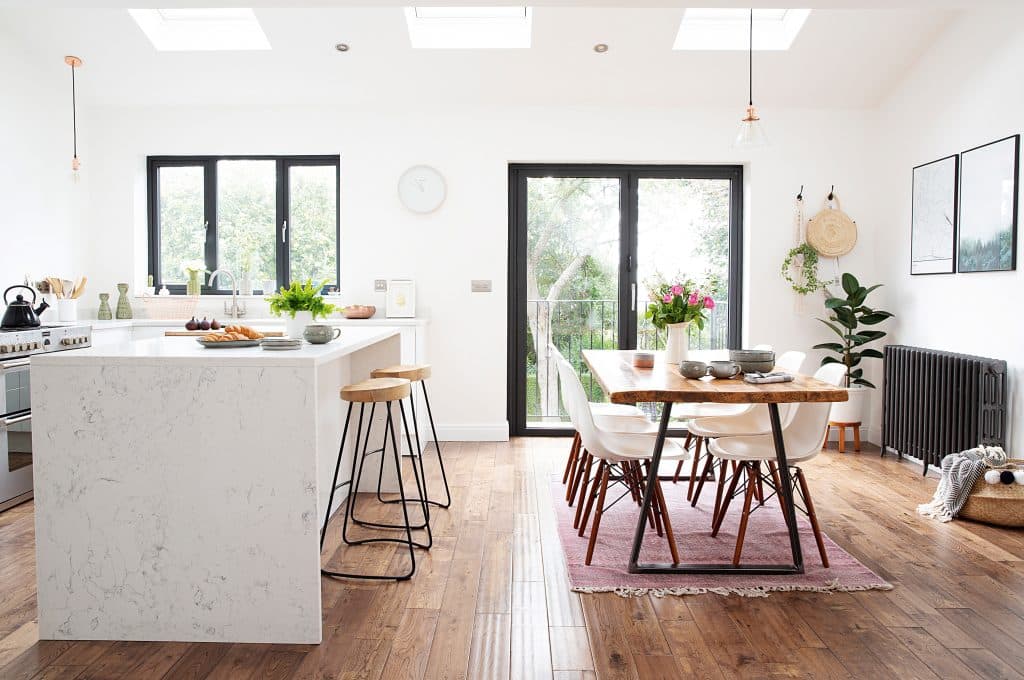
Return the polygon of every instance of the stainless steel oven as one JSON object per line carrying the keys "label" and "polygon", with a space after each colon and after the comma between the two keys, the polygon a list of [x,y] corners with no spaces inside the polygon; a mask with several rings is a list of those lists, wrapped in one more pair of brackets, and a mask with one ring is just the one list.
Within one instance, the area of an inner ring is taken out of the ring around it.
{"label": "stainless steel oven", "polygon": [[91,326],[41,326],[36,328],[16,329],[0,328],[0,432],[0,512],[33,497],[33,469],[30,356],[39,354],[83,348],[91,346]]}
{"label": "stainless steel oven", "polygon": [[0,361],[0,383],[3,389],[2,413],[0,413],[0,511],[29,499],[32,495],[32,454],[30,360],[25,358]]}

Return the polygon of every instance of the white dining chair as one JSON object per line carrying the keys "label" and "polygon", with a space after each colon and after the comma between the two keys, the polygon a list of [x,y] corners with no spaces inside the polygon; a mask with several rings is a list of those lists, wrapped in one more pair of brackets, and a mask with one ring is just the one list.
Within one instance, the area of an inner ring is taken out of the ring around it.
{"label": "white dining chair", "polygon": [[[611,431],[628,431],[637,432],[656,431],[656,427],[643,412],[634,406],[626,404],[596,403],[588,401],[588,408],[602,428]],[[575,426],[576,419],[570,409],[570,404],[563,398],[563,404],[570,416],[570,420],[574,425],[574,433],[562,478],[562,484],[567,485],[565,499],[571,507],[574,503],[585,472],[589,475],[589,466],[593,464],[590,458],[583,450],[579,433]],[[554,344],[548,344],[549,357],[556,362],[566,359]]]}
{"label": "white dining chair", "polygon": [[[586,566],[591,564],[603,513],[606,509],[630,493],[636,501],[645,491],[645,482],[641,462],[647,466],[646,474],[650,474],[650,461],[657,435],[657,431],[635,432],[613,432],[600,428],[589,407],[586,393],[574,369],[564,358],[557,361],[563,399],[581,437],[581,446],[594,459],[599,460],[597,470],[589,485],[585,484],[579,509],[583,509],[583,498],[586,497],[586,506],[578,526],[579,535],[583,536],[592,510],[593,520],[585,560]],[[660,483],[655,474],[650,515],[647,520],[653,523],[658,534],[666,536],[674,564],[679,562],[678,551]],[[673,440],[665,440],[663,459],[684,459],[690,454]],[[627,488],[618,499],[606,504],[608,488],[613,475],[616,471],[615,484],[622,484]]]}
{"label": "white dining chair", "polygon": [[[800,402],[792,409],[788,424],[783,425],[783,440],[786,448],[787,462],[792,471],[793,486],[790,490],[795,501],[798,495],[804,507],[797,506],[809,519],[823,566],[829,567],[827,555],[807,483],[799,464],[817,456],[822,449],[824,428],[828,420],[831,403]],[[722,436],[712,440],[708,447],[712,455],[723,461],[734,461],[744,469],[746,481],[743,491],[744,498],[733,561],[734,566],[739,564],[749,517],[753,510],[752,503],[755,493],[755,479],[769,485],[780,496],[781,481],[776,469],[770,477],[762,475],[761,463],[777,461],[773,436],[768,433],[739,436]],[[844,364],[832,363],[819,368],[814,377],[819,380],[837,386],[843,385],[846,368]],[[712,537],[718,534],[741,475],[735,473],[713,526]]]}
{"label": "white dining chair", "polygon": [[[696,488],[692,493],[688,491],[687,497],[693,507],[697,506],[704,482],[714,468],[714,458],[705,452],[703,468],[698,476],[697,460],[700,456],[701,444],[714,437],[735,435],[760,434],[772,431],[767,406],[762,404],[747,404],[740,411],[726,415],[697,416],[688,422],[687,431],[696,441],[695,455],[690,480],[689,488],[693,489],[694,479],[698,479]],[[806,357],[805,352],[795,351],[788,351],[777,357],[775,369],[789,373],[798,373]],[[780,406],[780,416],[785,421],[792,409],[792,405],[784,404]],[[722,487],[725,476],[725,469],[719,468],[719,487]],[[717,512],[720,496],[720,491],[715,504],[713,522]],[[678,477],[681,466],[677,466],[676,477]]]}

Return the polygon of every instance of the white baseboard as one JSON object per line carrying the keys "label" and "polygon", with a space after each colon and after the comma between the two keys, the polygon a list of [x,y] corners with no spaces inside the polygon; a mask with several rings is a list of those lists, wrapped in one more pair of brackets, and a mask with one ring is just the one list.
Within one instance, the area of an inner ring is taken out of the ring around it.
{"label": "white baseboard", "polygon": [[509,427],[506,420],[499,423],[485,424],[437,424],[438,437],[443,441],[509,441]]}

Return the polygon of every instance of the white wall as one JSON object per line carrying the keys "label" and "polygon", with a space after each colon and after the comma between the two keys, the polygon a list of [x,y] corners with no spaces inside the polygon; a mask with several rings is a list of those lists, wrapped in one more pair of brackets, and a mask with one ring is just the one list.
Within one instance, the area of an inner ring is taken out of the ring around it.
{"label": "white wall", "polygon": [[4,287],[23,282],[26,272],[36,277],[59,275],[70,278],[81,271],[74,268],[85,263],[77,254],[78,201],[86,189],[84,183],[76,185],[71,182],[72,147],[69,69],[57,55],[52,64],[26,59],[23,53],[0,33],[0,138],[0,284]]}
{"label": "white wall", "polygon": [[965,13],[944,32],[878,111],[873,146],[877,153],[870,163],[876,188],[878,235],[876,242],[879,272],[883,278],[887,308],[898,315],[891,325],[895,342],[1006,359],[1011,369],[1010,449],[1019,453],[1024,445],[1024,427],[1011,427],[1024,416],[1024,364],[1020,354],[1024,327],[1020,301],[1024,288],[1024,264],[1018,251],[1018,272],[982,273],[910,277],[911,168],[1024,130],[1024,27],[1024,9],[1002,12]]}
{"label": "white wall", "polygon": [[[372,293],[372,279],[411,276],[417,280],[419,313],[430,318],[428,352],[436,370],[431,395],[443,436],[496,437],[506,433],[507,165],[511,162],[543,161],[562,162],[747,163],[745,337],[752,343],[772,343],[778,348],[804,348],[828,338],[811,314],[799,315],[778,269],[791,244],[793,198],[803,183],[810,210],[816,210],[833,183],[852,217],[865,214],[875,194],[868,170],[872,158],[865,147],[867,115],[857,111],[766,110],[762,112],[773,146],[746,156],[731,148],[742,106],[726,110],[591,109],[587,108],[407,110],[402,112],[317,110],[94,110],[89,117],[89,132],[98,151],[90,167],[91,190],[89,216],[91,295],[128,279],[136,289],[145,279],[145,157],[150,154],[231,153],[340,153],[342,161],[342,289],[345,301],[383,304],[383,295]],[[403,170],[416,162],[434,165],[447,177],[449,197],[441,210],[426,217],[406,212],[397,200],[396,181]],[[874,281],[875,226],[862,218],[859,248],[842,265],[867,280]],[[470,278],[493,279],[492,294],[470,294]],[[805,367],[817,366],[817,354]]]}

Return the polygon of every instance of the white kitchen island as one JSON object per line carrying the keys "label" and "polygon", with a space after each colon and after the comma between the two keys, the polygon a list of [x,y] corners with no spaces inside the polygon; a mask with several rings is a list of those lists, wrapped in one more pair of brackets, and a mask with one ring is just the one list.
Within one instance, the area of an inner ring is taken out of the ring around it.
{"label": "white kitchen island", "polygon": [[[345,417],[339,387],[368,377],[371,369],[398,363],[400,347],[397,327],[345,328],[340,340],[295,351],[266,351],[259,348],[204,349],[192,338],[161,338],[34,357],[31,367],[39,633],[41,639],[68,639],[314,643],[321,642],[321,601],[319,536]],[[395,489],[394,469],[385,466],[386,488]]]}

